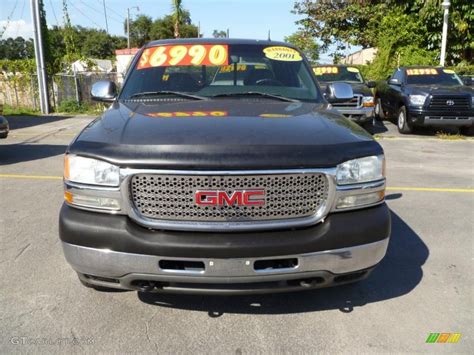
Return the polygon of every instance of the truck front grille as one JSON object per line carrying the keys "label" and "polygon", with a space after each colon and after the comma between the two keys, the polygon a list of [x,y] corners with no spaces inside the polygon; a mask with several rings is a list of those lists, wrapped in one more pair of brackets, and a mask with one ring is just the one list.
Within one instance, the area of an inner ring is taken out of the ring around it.
{"label": "truck front grille", "polygon": [[352,99],[351,100],[347,102],[337,103],[332,103],[332,106],[335,107],[349,107],[353,108],[357,107],[361,107],[362,103],[362,96],[360,95],[354,95]]}
{"label": "truck front grille", "polygon": [[[329,183],[327,177],[321,173],[297,173],[295,174],[255,175],[198,175],[138,174],[132,176],[130,183],[130,191],[133,204],[138,213],[143,217],[156,220],[220,222],[248,222],[257,221],[291,219],[312,216],[324,209],[328,198]],[[265,190],[265,204],[248,206],[236,203],[230,205],[226,203],[218,206],[207,206],[197,205],[195,195],[197,191],[224,191],[230,195],[236,191],[261,190]]]}
{"label": "truck front grille", "polygon": [[470,103],[471,99],[469,96],[453,95],[433,95],[430,101],[429,109],[440,111],[449,111],[458,110],[467,111],[471,109]]}

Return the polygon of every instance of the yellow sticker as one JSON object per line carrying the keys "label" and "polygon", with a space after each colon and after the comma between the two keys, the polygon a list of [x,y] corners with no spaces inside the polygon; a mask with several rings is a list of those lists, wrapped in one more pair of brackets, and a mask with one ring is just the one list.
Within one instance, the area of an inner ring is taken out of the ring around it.
{"label": "yellow sticker", "polygon": [[359,72],[358,68],[352,67],[347,67],[347,70],[348,72],[359,73]]}
{"label": "yellow sticker", "polygon": [[[222,66],[219,71],[220,73],[224,73],[233,72],[234,68],[234,65],[232,64],[230,65]],[[243,64],[237,64],[236,67],[236,71],[246,71],[247,69],[247,65]]]}
{"label": "yellow sticker", "polygon": [[325,67],[314,67],[313,70],[315,74],[316,75],[321,76],[319,75],[332,74],[336,74],[339,72],[339,68],[335,66],[329,66]]}
{"label": "yellow sticker", "polygon": [[280,46],[275,46],[271,47],[267,47],[263,50],[265,54],[266,57],[273,60],[282,61],[302,61],[302,57],[298,51],[292,48]]}
{"label": "yellow sticker", "polygon": [[265,118],[282,118],[291,117],[291,115],[285,114],[277,114],[267,113],[265,114],[260,114],[260,117]]}
{"label": "yellow sticker", "polygon": [[409,76],[416,75],[437,75],[439,74],[437,70],[433,68],[416,68],[412,69],[408,69],[407,71],[407,75]]}
{"label": "yellow sticker", "polygon": [[455,74],[455,71],[450,69],[444,69],[443,72],[449,74]]}

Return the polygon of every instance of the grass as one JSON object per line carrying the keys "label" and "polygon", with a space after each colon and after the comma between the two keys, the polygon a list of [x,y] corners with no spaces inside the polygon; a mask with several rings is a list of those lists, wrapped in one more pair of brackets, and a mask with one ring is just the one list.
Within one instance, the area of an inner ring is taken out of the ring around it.
{"label": "grass", "polygon": [[[90,115],[94,116],[99,115],[103,112],[106,106],[100,103],[96,104],[77,104],[77,101],[66,100],[61,103],[53,112],[63,114],[79,114]],[[5,116],[40,116],[42,115],[40,111],[29,108],[21,107],[14,107],[7,105],[3,105],[3,114],[0,107],[0,114],[2,114]]]}
{"label": "grass", "polygon": [[34,110],[30,108],[16,107],[12,107],[8,105],[4,105],[3,108],[3,115],[6,116],[37,116],[41,115],[41,112],[39,111]]}
{"label": "grass", "polygon": [[463,140],[467,138],[463,135],[459,133],[452,133],[454,134],[439,131],[437,132],[436,133],[436,137],[443,140]]}

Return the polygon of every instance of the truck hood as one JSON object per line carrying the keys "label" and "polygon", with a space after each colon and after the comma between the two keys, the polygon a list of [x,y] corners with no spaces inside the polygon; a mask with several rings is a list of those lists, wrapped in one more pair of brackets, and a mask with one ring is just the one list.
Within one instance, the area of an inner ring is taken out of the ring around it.
{"label": "truck hood", "polygon": [[[365,96],[373,96],[373,94],[369,87],[364,83],[343,82],[348,84],[352,87],[354,95],[355,94],[359,94]],[[323,83],[319,82],[319,85],[323,92],[327,89],[326,88],[329,83],[327,82]]]}
{"label": "truck hood", "polygon": [[346,160],[369,155],[382,154],[382,149],[365,130],[333,111],[328,104],[279,102],[253,99],[221,99],[197,101],[167,100],[144,102],[116,102],[100,117],[87,126],[71,144],[68,152],[105,160],[123,167],[150,167],[174,169],[244,169],[332,167]]}
{"label": "truck hood", "polygon": [[407,94],[411,94],[412,95],[416,94],[423,95],[465,95],[469,94],[474,95],[474,89],[470,87],[461,85],[455,86],[430,85],[419,85],[409,84],[405,86]]}

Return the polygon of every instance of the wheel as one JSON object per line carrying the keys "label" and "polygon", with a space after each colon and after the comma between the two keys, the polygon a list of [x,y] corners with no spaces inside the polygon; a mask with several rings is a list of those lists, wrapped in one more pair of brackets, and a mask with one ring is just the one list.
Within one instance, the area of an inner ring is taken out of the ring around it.
{"label": "wheel", "polygon": [[473,136],[474,134],[474,125],[472,125],[468,127],[461,127],[460,130],[461,134],[462,134],[466,136]]}
{"label": "wheel", "polygon": [[403,106],[398,110],[397,123],[398,131],[402,134],[408,134],[412,133],[413,129],[411,125],[408,121],[407,114],[405,106]]}
{"label": "wheel", "polygon": [[379,98],[377,98],[374,110],[375,115],[375,119],[379,121],[383,121],[386,118],[382,108],[381,99]]}

